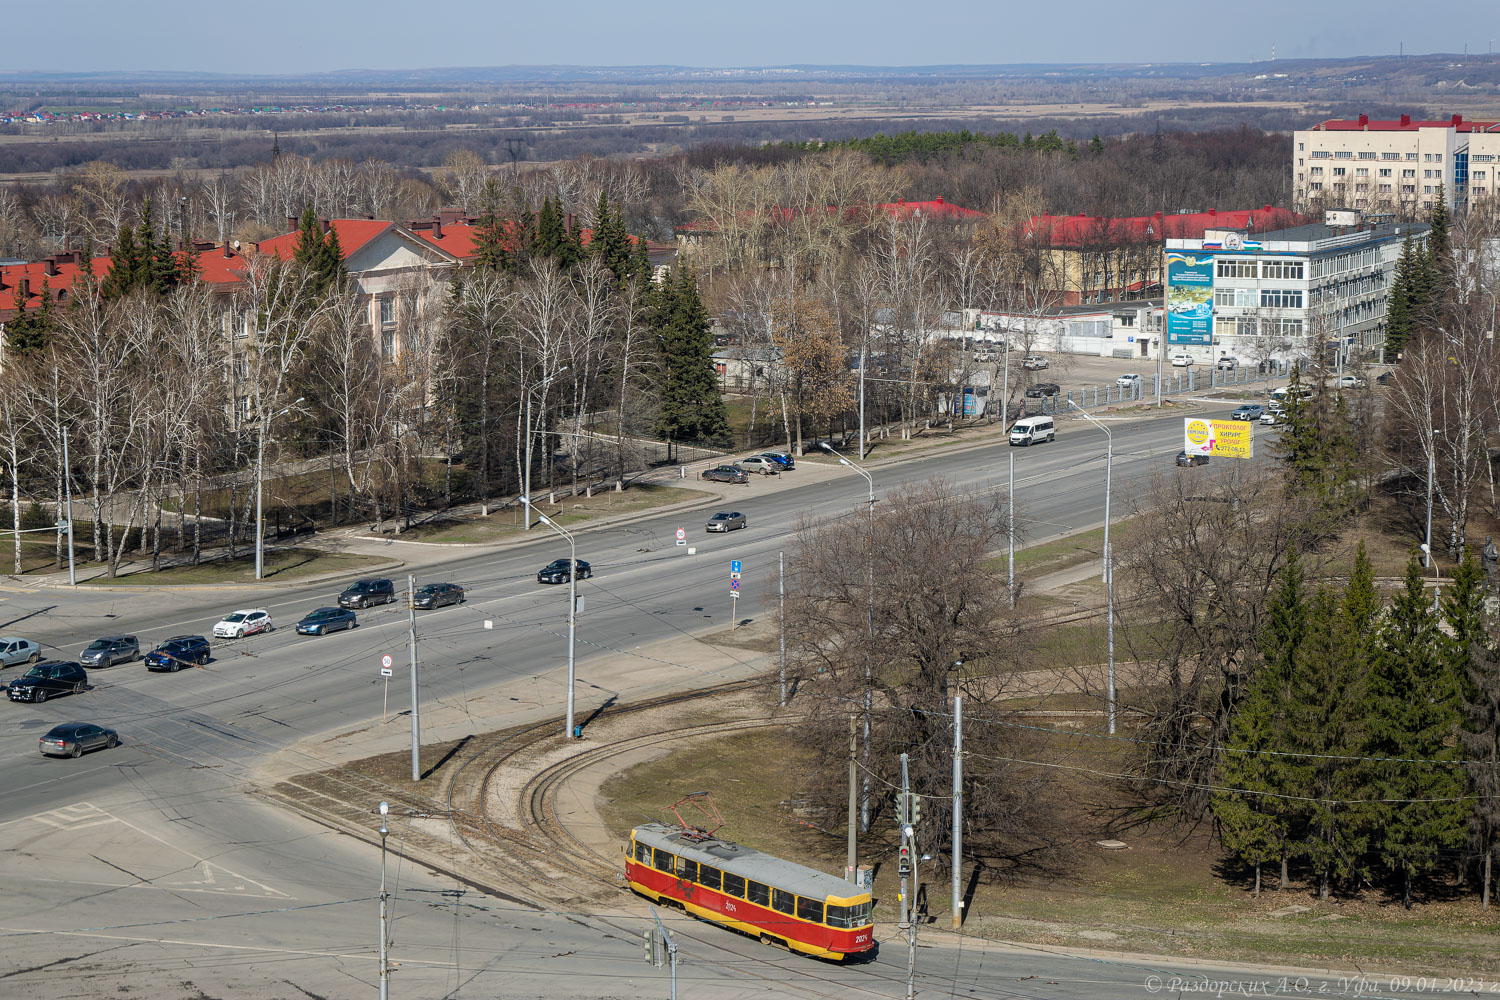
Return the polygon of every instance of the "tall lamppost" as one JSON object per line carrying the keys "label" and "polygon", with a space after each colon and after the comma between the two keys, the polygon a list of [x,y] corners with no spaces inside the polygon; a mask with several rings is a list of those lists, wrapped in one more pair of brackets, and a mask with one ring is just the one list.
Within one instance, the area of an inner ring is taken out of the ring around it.
{"label": "tall lamppost", "polygon": [[62,452],[63,478],[65,489],[65,513],[59,520],[67,534],[69,586],[76,586],[74,550],[73,511],[71,497],[71,473],[68,444],[69,428],[65,426],[62,429]]}
{"label": "tall lamppost", "polygon": [[1116,731],[1116,694],[1115,671],[1114,611],[1112,567],[1112,553],[1110,541],[1110,508],[1112,465],[1112,434],[1108,427],[1070,400],[1069,405],[1106,434],[1107,443],[1106,458],[1105,497],[1103,556],[1103,579],[1106,585],[1108,650],[1107,695],[1108,732],[1113,735]]}
{"label": "tall lamppost", "polygon": [[532,444],[533,436],[531,418],[531,409],[533,393],[540,388],[544,388],[569,368],[565,365],[541,381],[531,385],[526,391],[525,421],[526,425],[525,468],[523,474],[523,492],[522,499],[525,515],[524,531],[529,531],[531,527],[531,488]]}
{"label": "tall lamppost", "polygon": [[270,422],[294,409],[304,401],[304,397],[300,397],[295,401],[276,413],[264,419],[258,433],[256,484],[256,537],[255,560],[255,580],[263,579],[264,533],[263,510],[263,490],[265,445]]}
{"label": "tall lamppost", "polygon": [[388,831],[386,818],[389,811],[388,803],[382,800],[377,807],[381,820],[379,832],[381,840],[381,882],[379,900],[379,968],[378,972],[379,1000],[388,1000],[388,975],[389,971],[388,954],[388,896],[386,886],[386,846]]}
{"label": "tall lamppost", "polygon": [[[874,595],[873,560],[874,540],[873,516],[875,503],[872,475],[860,465],[843,456],[826,441],[822,441],[820,447],[836,457],[841,465],[852,468],[866,479],[868,491],[867,509],[868,517],[867,560],[867,642],[872,645],[874,641],[873,615]],[[863,729],[863,754],[868,766],[870,753],[870,738],[872,703],[872,671],[869,650],[867,647],[865,668],[866,682]],[[870,812],[870,778],[868,772],[863,778],[861,800],[861,832],[868,832]]]}
{"label": "tall lamppost", "polygon": [[565,738],[574,738],[575,635],[577,559],[575,538],[572,533],[563,528],[545,514],[539,514],[538,519],[545,525],[566,538],[570,547],[570,564],[568,576],[568,596],[569,600]]}

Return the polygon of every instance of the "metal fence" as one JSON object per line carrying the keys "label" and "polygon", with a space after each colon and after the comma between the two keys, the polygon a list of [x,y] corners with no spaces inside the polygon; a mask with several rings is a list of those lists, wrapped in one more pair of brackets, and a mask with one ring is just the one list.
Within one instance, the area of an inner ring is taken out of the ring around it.
{"label": "metal fence", "polygon": [[[1074,406],[1087,409],[1155,399],[1157,376],[1153,373],[1129,385],[1107,384],[1066,390],[1057,395],[1023,399],[1020,404],[1027,414],[1054,414]],[[1283,362],[1269,362],[1258,366],[1238,366],[1233,369],[1222,370],[1215,368],[1202,373],[1190,367],[1175,374],[1161,376],[1161,396],[1167,397],[1184,393],[1260,383],[1288,376],[1291,364]]]}

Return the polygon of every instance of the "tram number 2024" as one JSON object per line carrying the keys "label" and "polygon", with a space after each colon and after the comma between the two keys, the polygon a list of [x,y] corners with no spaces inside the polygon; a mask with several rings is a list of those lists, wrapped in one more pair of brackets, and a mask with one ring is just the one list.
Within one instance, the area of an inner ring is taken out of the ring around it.
{"label": "tram number 2024", "polygon": [[858,944],[867,942],[869,939],[869,934],[860,934],[855,936],[855,943]]}
{"label": "tram number 2024", "polygon": [[725,901],[724,905],[724,909],[728,912],[737,912],[737,908],[733,902]]}

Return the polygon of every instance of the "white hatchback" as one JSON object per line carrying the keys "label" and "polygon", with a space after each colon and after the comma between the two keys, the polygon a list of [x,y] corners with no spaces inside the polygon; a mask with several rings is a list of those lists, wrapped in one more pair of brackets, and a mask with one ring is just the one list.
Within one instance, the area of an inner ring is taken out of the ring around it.
{"label": "white hatchback", "polygon": [[230,613],[213,626],[212,633],[215,638],[240,638],[252,634],[271,631],[273,627],[271,617],[266,609],[241,609]]}
{"label": "white hatchback", "polygon": [[1142,375],[1135,373],[1130,373],[1119,376],[1115,381],[1116,385],[1122,387],[1131,387],[1142,381]]}
{"label": "white hatchback", "polygon": [[1175,367],[1188,367],[1194,364],[1194,359],[1190,354],[1182,353],[1171,355],[1171,365]]}

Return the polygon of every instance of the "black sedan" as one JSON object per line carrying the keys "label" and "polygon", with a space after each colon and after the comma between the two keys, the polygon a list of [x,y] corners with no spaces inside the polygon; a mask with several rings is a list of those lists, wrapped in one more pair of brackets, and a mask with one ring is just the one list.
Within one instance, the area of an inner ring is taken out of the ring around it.
{"label": "black sedan", "polygon": [[[539,583],[552,584],[560,584],[569,582],[570,572],[568,559],[560,559],[552,562],[538,572],[537,579]],[[591,564],[582,560],[577,560],[577,579],[587,579],[591,577]]]}
{"label": "black sedan", "polygon": [[1048,396],[1055,396],[1059,394],[1061,388],[1057,383],[1039,382],[1028,387],[1025,391],[1024,395],[1028,398],[1042,398]]}
{"label": "black sedan", "polygon": [[321,636],[333,631],[352,629],[358,626],[355,612],[339,607],[321,607],[309,613],[296,624],[295,631],[299,634]]}
{"label": "black sedan", "polygon": [[201,665],[207,663],[211,657],[211,649],[209,641],[201,635],[172,637],[160,643],[143,658],[148,671],[176,671],[186,665]]}
{"label": "black sedan", "polygon": [[707,481],[714,481],[735,484],[748,484],[749,478],[745,470],[732,466],[725,465],[708,469],[700,473],[700,479]]}
{"label": "black sedan", "polygon": [[1180,451],[1176,457],[1176,465],[1180,467],[1195,467],[1209,464],[1211,456],[1202,454],[1190,454],[1185,451]]}
{"label": "black sedan", "polygon": [[31,667],[25,675],[12,681],[7,688],[7,696],[14,701],[44,702],[50,697],[61,694],[79,693],[87,689],[88,683],[86,671],[75,661],[41,663]]}
{"label": "black sedan", "polygon": [[416,591],[413,598],[413,606],[418,609],[431,609],[447,605],[455,605],[465,602],[464,590],[457,585],[449,583],[426,584]]}
{"label": "black sedan", "polygon": [[75,758],[89,750],[101,748],[115,748],[119,743],[118,734],[113,730],[93,724],[73,722],[57,725],[39,739],[39,747],[41,754],[49,756],[70,756]]}

